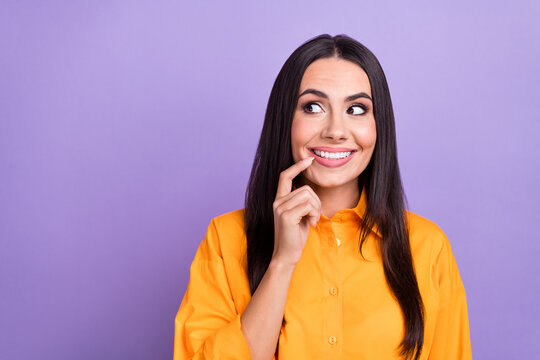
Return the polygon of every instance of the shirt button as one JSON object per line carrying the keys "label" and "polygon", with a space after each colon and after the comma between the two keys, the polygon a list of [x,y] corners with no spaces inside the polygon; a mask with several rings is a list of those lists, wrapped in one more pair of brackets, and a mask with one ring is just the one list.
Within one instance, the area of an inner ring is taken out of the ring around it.
{"label": "shirt button", "polygon": [[330,345],[334,345],[337,341],[337,338],[334,336],[330,336],[328,339],[328,341]]}
{"label": "shirt button", "polygon": [[336,238],[336,241],[338,248],[341,244],[341,240],[338,238]]}
{"label": "shirt button", "polygon": [[334,296],[337,295],[337,291],[338,292],[336,287],[330,287],[329,290],[330,294]]}

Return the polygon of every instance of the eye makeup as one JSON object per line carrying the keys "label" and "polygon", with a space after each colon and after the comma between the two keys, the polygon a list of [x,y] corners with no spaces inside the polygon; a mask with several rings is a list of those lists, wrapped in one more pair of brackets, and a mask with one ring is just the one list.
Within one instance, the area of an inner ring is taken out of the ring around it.
{"label": "eye makeup", "polygon": [[[321,112],[316,112],[310,111],[308,110],[314,106],[319,107],[322,111],[322,106],[316,102],[311,101],[304,104],[303,104],[301,108],[304,113],[309,114],[317,114]],[[351,114],[359,116],[367,113],[369,109],[369,107],[363,104],[359,103],[354,103],[356,104],[352,104],[347,110],[347,113],[350,114],[349,109],[350,109],[354,107],[359,107],[364,111],[360,114]]]}

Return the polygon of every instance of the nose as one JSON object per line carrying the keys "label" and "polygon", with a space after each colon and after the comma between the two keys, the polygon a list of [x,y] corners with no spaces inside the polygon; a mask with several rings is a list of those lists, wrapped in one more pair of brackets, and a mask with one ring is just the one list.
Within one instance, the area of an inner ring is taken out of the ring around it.
{"label": "nose", "polygon": [[347,140],[347,131],[345,119],[345,116],[337,112],[331,111],[327,117],[327,122],[321,135],[323,138],[333,140],[335,141],[340,140]]}

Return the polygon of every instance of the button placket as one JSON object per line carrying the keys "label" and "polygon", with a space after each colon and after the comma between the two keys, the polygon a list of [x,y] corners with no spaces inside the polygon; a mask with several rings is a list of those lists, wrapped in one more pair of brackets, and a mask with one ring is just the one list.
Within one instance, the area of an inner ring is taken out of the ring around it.
{"label": "button placket", "polygon": [[324,234],[327,239],[325,243],[325,250],[321,254],[323,261],[325,284],[324,316],[324,325],[323,329],[325,336],[322,340],[326,343],[323,355],[323,359],[336,359],[340,358],[341,354],[340,350],[341,346],[338,342],[338,339],[342,334],[343,313],[342,304],[339,288],[341,280],[341,251],[337,244],[337,235],[334,229],[340,228],[340,218],[336,216],[336,221],[329,221],[327,224],[328,231]]}

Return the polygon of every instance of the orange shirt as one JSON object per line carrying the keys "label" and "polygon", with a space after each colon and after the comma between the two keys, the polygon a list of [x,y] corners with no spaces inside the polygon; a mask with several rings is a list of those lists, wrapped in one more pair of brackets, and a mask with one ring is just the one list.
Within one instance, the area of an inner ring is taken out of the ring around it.
{"label": "orange shirt", "polygon": [[[385,279],[380,253],[373,233],[369,234],[363,247],[365,261],[358,252],[361,215],[366,207],[366,195],[364,190],[355,209],[343,209],[329,219],[322,214],[316,228],[311,227],[303,254],[292,276],[284,313],[286,324],[282,326],[279,337],[278,354],[274,359],[325,359],[399,359],[398,346],[404,335],[404,323],[399,303],[394,299]],[[213,218],[191,264],[189,283],[175,319],[174,360],[187,359],[250,359],[249,348],[241,329],[240,317],[251,299],[246,271],[246,240],[243,217],[244,209],[239,209]],[[407,210],[413,261],[426,313],[424,345],[420,359],[472,359],[466,298],[465,290],[447,237],[435,223]]]}

